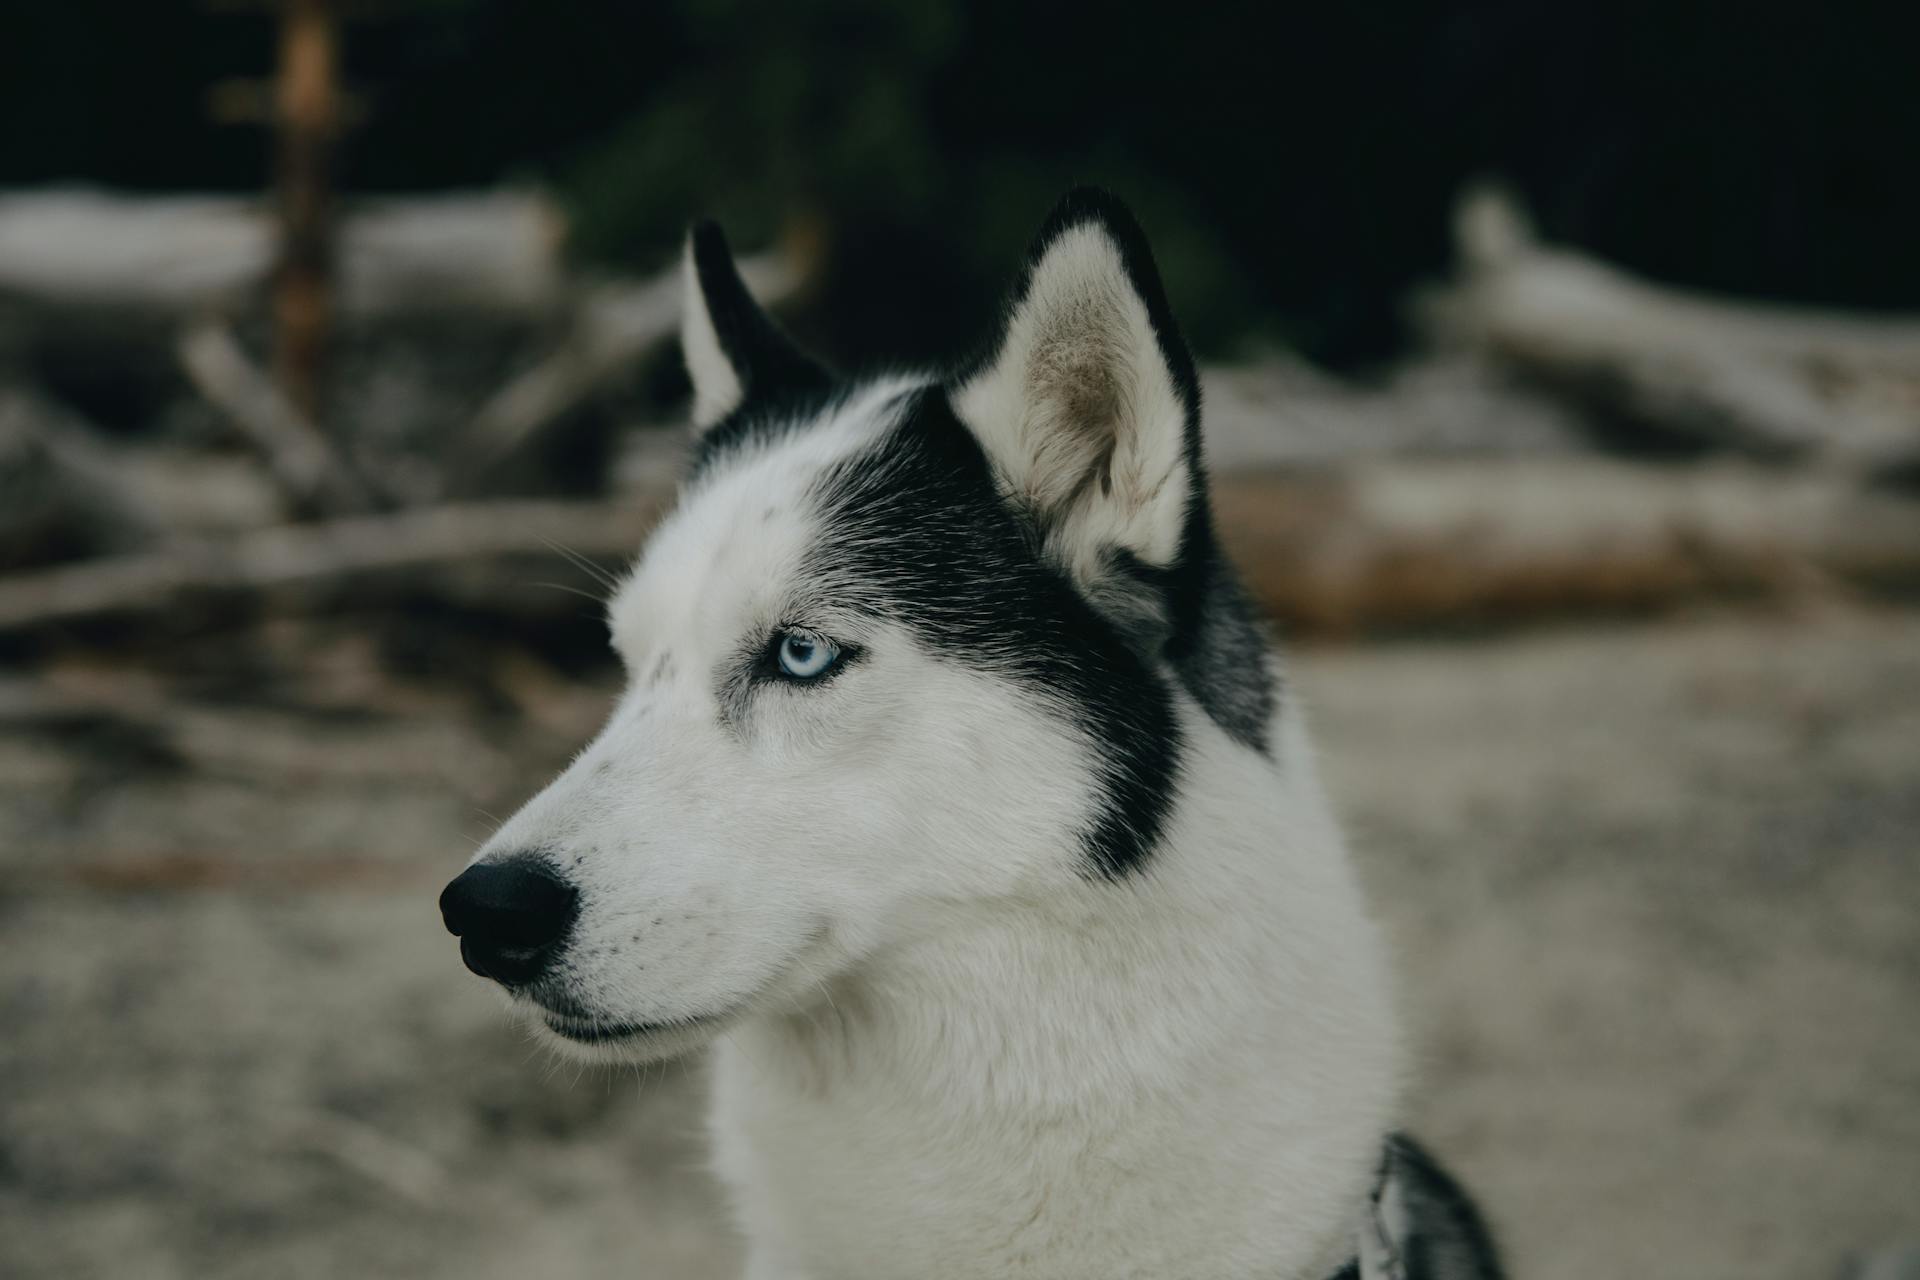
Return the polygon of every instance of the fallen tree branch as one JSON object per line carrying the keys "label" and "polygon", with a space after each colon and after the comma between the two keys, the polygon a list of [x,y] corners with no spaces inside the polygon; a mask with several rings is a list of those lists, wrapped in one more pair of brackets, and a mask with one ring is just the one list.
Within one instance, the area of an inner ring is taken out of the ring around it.
{"label": "fallen tree branch", "polygon": [[[569,411],[613,377],[628,369],[650,348],[676,331],[683,304],[681,277],[677,269],[642,284],[604,284],[584,301],[574,330],[550,357],[512,380],[481,408],[470,425],[469,445],[449,490],[460,493],[484,472]],[[742,277],[763,305],[776,305],[796,289],[801,274],[787,257],[765,254],[740,262]]]}
{"label": "fallen tree branch", "polygon": [[164,523],[112,447],[100,438],[90,425],[64,405],[24,389],[0,388],[0,548],[31,542],[35,530],[70,522],[92,548],[123,547],[149,540]]}
{"label": "fallen tree branch", "polygon": [[321,432],[246,355],[226,324],[208,319],[185,330],[176,348],[180,363],[193,386],[240,430],[297,509],[335,513],[364,510],[373,505],[373,495]]}
{"label": "fallen tree branch", "polygon": [[168,608],[185,596],[201,593],[252,593],[290,586],[335,584],[397,571],[442,568],[511,554],[560,555],[559,547],[588,558],[631,555],[658,514],[660,503],[636,500],[615,504],[526,501],[481,502],[277,527],[240,534],[227,539],[185,542],[149,552],[90,561],[0,578],[0,631],[15,631],[107,614]]}
{"label": "fallen tree branch", "polygon": [[1513,199],[1494,188],[1470,192],[1456,215],[1459,279],[1417,301],[1417,314],[1437,344],[1480,352],[1654,441],[1771,454],[1809,455],[1864,470],[1900,466],[1920,455],[1920,317],[1872,317],[1711,297],[1650,283],[1581,254],[1540,243]]}
{"label": "fallen tree branch", "polygon": [[1591,459],[1545,459],[1369,464],[1326,473],[1226,476],[1216,483],[1215,507],[1222,538],[1258,600],[1296,632],[1330,635],[1511,624],[1550,618],[1647,613],[1712,598],[1793,599],[1825,587],[1907,593],[1920,583],[1920,502],[1827,473],[1792,472],[1731,462],[1690,468],[1661,468]]}

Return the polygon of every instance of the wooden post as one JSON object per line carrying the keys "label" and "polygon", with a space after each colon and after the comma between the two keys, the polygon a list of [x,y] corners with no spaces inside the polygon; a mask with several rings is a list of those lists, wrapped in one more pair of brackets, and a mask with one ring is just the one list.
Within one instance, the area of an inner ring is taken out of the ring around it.
{"label": "wooden post", "polygon": [[340,123],[339,28],[331,0],[282,0],[279,57],[275,90],[277,127],[277,193],[281,230],[280,257],[272,296],[275,327],[274,376],[290,402],[316,424],[321,421],[324,377],[331,312],[332,221],[331,158]]}

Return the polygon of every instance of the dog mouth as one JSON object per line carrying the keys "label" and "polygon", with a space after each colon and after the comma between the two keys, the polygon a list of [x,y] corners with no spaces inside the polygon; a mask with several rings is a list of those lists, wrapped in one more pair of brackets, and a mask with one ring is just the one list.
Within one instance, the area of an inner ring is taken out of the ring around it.
{"label": "dog mouth", "polygon": [[619,1021],[558,1012],[543,1008],[538,1016],[547,1029],[566,1040],[585,1045],[607,1045],[651,1039],[677,1032],[706,1030],[725,1020],[731,1014],[723,1013],[699,1015],[654,1021]]}
{"label": "dog mouth", "polygon": [[584,1048],[626,1050],[647,1057],[670,1056],[696,1048],[747,1015],[776,1001],[828,940],[825,925],[815,929],[807,945],[776,967],[766,981],[748,993],[719,1001],[720,1007],[707,1012],[654,1019],[629,1019],[607,1013],[581,1000],[563,987],[522,992],[521,999],[542,1027],[560,1039]]}

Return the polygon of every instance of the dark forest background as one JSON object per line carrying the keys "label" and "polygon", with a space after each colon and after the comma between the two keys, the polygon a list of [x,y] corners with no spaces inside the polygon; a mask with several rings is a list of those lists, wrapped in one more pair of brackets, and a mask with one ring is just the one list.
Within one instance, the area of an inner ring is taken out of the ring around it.
{"label": "dark forest background", "polygon": [[[1409,285],[1445,271],[1450,203],[1466,180],[1497,173],[1519,190],[1548,235],[1664,281],[1752,297],[1877,309],[1920,303],[1920,6],[1895,2],[1800,6],[1582,3],[1203,6],[876,2],[758,5],[729,0],[398,0],[366,4],[346,34],[346,72],[367,113],[340,153],[339,179],[348,192],[410,191],[531,180],[562,193],[578,258],[643,268],[663,263],[691,215],[715,213],[747,244],[802,234],[824,251],[823,271],[800,325],[847,362],[937,358],[976,330],[1018,247],[1061,188],[1077,180],[1109,184],[1136,204],[1151,228],[1197,345],[1219,355],[1251,335],[1287,340],[1321,361],[1350,368],[1393,354],[1402,339],[1397,306]],[[7,0],[0,50],[0,186],[80,181],[130,189],[261,190],[269,172],[265,135],[210,120],[208,84],[264,72],[273,61],[271,16],[247,5],[196,0]]]}

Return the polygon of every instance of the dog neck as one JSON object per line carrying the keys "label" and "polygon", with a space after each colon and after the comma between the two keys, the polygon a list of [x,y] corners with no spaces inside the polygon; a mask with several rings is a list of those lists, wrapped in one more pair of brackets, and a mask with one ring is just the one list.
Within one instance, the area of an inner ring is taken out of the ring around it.
{"label": "dog neck", "polygon": [[1351,1256],[1358,1210],[1392,1115],[1399,1066],[1380,950],[1313,772],[1295,710],[1276,725],[1272,760],[1197,728],[1190,782],[1153,864],[1119,883],[1093,881],[1067,895],[925,911],[908,932],[802,1014],[762,1018],[735,1031],[718,1052],[714,1117],[721,1170],[733,1187],[757,1257],[801,1260],[801,1275],[1248,1275],[1320,1280]]}

